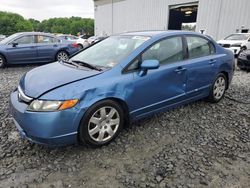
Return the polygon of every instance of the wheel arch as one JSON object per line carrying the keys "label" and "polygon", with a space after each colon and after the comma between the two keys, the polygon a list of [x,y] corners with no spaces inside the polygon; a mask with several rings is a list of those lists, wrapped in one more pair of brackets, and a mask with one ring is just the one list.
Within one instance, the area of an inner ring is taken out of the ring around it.
{"label": "wheel arch", "polygon": [[[111,96],[112,97],[108,97],[100,99],[99,99],[95,101],[90,105],[86,111],[92,106],[96,104],[97,103],[102,102],[100,101],[110,100],[114,101],[120,105],[124,112],[126,119],[125,118],[126,124],[130,122],[129,113],[129,109],[128,104],[125,102],[126,101],[120,98]],[[84,117],[85,113],[84,113],[82,118]]]}
{"label": "wheel arch", "polygon": [[114,101],[119,105],[120,105],[124,112],[124,128],[129,127],[130,123],[129,113],[129,109],[127,103],[123,100],[119,98],[115,97],[108,97],[106,98],[105,98],[97,100],[89,106],[86,110],[81,116],[82,116],[78,126],[77,129],[77,139],[80,144],[80,142],[79,133],[81,124],[87,111],[88,111],[90,107],[98,103],[103,101],[110,100]]}
{"label": "wheel arch", "polygon": [[7,63],[7,59],[5,54],[1,52],[0,51],[0,55],[4,57],[4,58]]}
{"label": "wheel arch", "polygon": [[226,89],[226,91],[229,87],[229,73],[225,71],[221,71],[220,73],[225,75],[227,80]]}

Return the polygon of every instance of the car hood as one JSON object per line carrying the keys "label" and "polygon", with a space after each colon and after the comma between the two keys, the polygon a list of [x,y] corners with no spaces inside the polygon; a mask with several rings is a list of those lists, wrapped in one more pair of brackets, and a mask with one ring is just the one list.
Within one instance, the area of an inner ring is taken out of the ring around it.
{"label": "car hood", "polygon": [[245,41],[243,40],[221,40],[216,43],[223,44],[230,44],[230,45],[239,43],[243,43]]}
{"label": "car hood", "polygon": [[86,69],[78,69],[69,65],[64,64],[56,62],[57,63],[53,63],[36,68],[30,71],[24,75],[21,79],[19,84],[21,88],[25,94],[26,95],[33,98],[37,98],[43,94],[49,91],[64,85],[77,81],[91,77],[96,75],[101,74],[101,72],[93,70]]}

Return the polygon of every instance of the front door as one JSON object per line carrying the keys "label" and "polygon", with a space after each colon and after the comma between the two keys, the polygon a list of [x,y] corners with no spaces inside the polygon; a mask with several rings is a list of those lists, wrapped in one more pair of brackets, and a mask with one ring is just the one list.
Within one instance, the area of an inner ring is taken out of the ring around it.
{"label": "front door", "polygon": [[134,72],[133,90],[133,94],[131,96],[130,103],[132,107],[131,111],[131,115],[135,117],[140,117],[163,108],[173,105],[181,101],[185,98],[186,80],[186,71],[184,59],[182,37],[171,37],[161,41],[155,44],[141,55],[141,60],[138,62],[142,62],[145,60],[159,60],[160,64],[159,69],[153,70],[149,70],[147,74],[143,76],[138,75],[139,70]]}
{"label": "front door", "polygon": [[34,35],[26,35],[28,36],[23,36],[17,39],[16,39],[10,44],[7,47],[8,61],[9,61],[14,64],[17,63],[29,63],[36,62],[37,58],[37,48],[35,43],[35,39]]}

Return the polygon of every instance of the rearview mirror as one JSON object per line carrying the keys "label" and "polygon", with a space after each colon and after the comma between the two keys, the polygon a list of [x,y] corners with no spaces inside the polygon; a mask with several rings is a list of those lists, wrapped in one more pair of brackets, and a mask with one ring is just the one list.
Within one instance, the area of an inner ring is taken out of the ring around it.
{"label": "rearview mirror", "polygon": [[143,76],[146,75],[148,70],[158,69],[160,65],[159,61],[157,60],[144,60],[141,65],[140,67],[141,69],[140,73],[139,71],[139,76]]}
{"label": "rearview mirror", "polygon": [[12,45],[14,47],[16,47],[18,44],[19,43],[13,42]]}

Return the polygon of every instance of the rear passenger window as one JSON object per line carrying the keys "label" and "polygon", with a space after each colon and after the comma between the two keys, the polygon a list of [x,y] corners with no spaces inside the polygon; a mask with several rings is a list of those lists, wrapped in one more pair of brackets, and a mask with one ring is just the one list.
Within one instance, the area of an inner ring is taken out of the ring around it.
{"label": "rear passenger window", "polygon": [[53,37],[42,35],[38,35],[37,37],[38,43],[42,43],[47,44],[56,43],[57,41],[57,39]]}
{"label": "rear passenger window", "polygon": [[180,61],[184,59],[183,52],[182,38],[180,37],[173,37],[161,41],[152,46],[152,47],[142,54],[142,62],[145,60],[157,60],[161,63],[159,64],[166,64]]}
{"label": "rear passenger window", "polygon": [[189,57],[190,59],[197,58],[201,57],[208,56],[215,53],[215,49],[213,44],[209,41],[203,38],[199,37],[186,37],[187,41],[188,49],[189,53]]}

